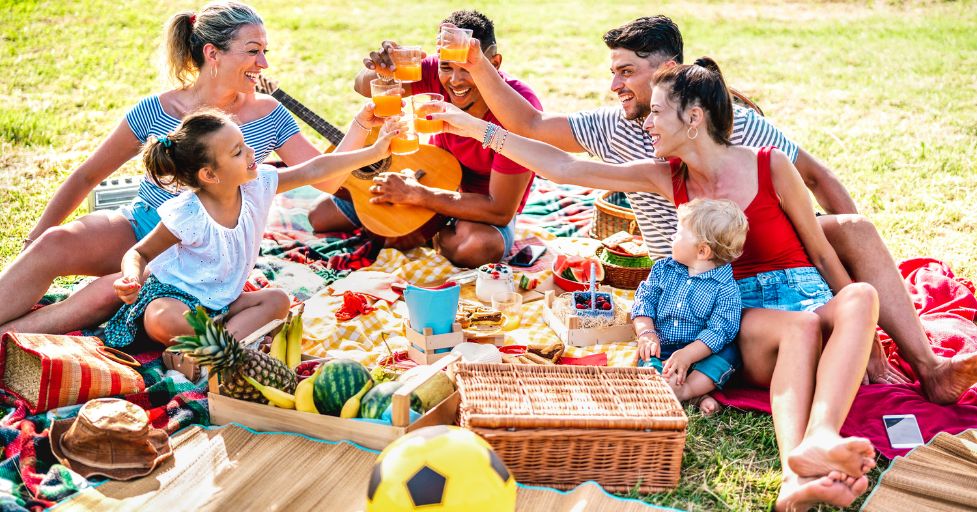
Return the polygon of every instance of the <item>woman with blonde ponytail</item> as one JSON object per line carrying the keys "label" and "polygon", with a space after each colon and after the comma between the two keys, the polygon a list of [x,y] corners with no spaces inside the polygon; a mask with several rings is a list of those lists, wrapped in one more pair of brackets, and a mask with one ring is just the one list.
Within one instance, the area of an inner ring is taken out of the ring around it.
{"label": "woman with blonde ponytail", "polygon": [[[181,12],[171,17],[165,25],[164,40],[168,76],[175,82],[176,88],[145,98],[133,107],[98,149],[68,177],[54,195],[24,242],[24,250],[0,275],[0,292],[7,298],[0,302],[0,333],[7,331],[61,333],[97,324],[109,317],[120,306],[112,287],[123,254],[160,222],[156,209],[180,192],[180,188],[159,186],[151,180],[142,180],[137,199],[119,211],[97,211],[61,226],[62,222],[78,207],[94,187],[139,153],[151,136],[162,136],[174,130],[188,113],[207,107],[220,109],[234,117],[259,163],[273,150],[288,166],[303,162],[321,154],[300,132],[293,117],[273,97],[254,93],[258,77],[269,65],[266,56],[268,41],[263,22],[253,8],[237,2],[213,3],[196,12]],[[103,276],[64,301],[29,313],[56,277],[71,275]],[[336,178],[315,185],[325,191],[333,192],[338,185]]]}

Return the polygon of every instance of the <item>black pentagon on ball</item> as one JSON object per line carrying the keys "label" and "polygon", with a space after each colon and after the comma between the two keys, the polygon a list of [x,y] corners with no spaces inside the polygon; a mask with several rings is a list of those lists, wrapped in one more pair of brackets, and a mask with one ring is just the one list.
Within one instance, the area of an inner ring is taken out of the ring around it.
{"label": "black pentagon on ball", "polygon": [[381,463],[376,463],[371,472],[369,483],[367,496],[368,500],[372,501],[377,489],[381,483],[382,475]]}
{"label": "black pentagon on ball", "polygon": [[492,468],[499,476],[503,482],[507,482],[510,478],[511,474],[503,462],[494,451],[489,450],[490,459],[490,463]]}
{"label": "black pentagon on ball", "polygon": [[408,493],[415,507],[430,505],[440,504],[443,498],[447,478],[426,466],[422,468],[406,482]]}

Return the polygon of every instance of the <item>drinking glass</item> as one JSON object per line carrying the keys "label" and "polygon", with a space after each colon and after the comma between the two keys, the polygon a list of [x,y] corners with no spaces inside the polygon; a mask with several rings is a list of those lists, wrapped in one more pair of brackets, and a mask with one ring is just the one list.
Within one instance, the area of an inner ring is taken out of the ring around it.
{"label": "drinking glass", "polygon": [[430,114],[444,112],[445,108],[443,104],[444,99],[443,95],[434,93],[414,94],[411,99],[414,113],[414,120],[415,128],[418,133],[431,134],[439,133],[443,131],[443,120],[427,120],[426,116]]}
{"label": "drinking glass", "polygon": [[473,31],[469,29],[446,27],[441,27],[440,38],[439,60],[443,62],[466,62],[469,48],[469,44]]}
{"label": "drinking glass", "polygon": [[391,57],[396,67],[394,73],[395,78],[405,83],[420,81],[422,76],[421,69],[421,58],[422,52],[420,46],[403,46],[391,49]]}
{"label": "drinking glass", "polygon": [[371,89],[371,96],[375,105],[374,114],[378,117],[384,117],[399,116],[401,113],[403,88],[401,81],[394,79],[378,78],[370,81]]}
{"label": "drinking glass", "polygon": [[498,292],[492,295],[491,303],[493,308],[503,313],[506,317],[506,321],[503,326],[503,330],[508,331],[514,330],[520,326],[523,296],[516,292]]}

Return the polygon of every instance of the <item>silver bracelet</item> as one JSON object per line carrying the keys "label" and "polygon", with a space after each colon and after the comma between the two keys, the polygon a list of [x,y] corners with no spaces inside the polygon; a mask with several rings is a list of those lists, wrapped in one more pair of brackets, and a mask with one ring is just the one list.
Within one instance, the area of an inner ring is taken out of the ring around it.
{"label": "silver bracelet", "polygon": [[508,134],[508,130],[500,129],[501,135],[497,144],[493,150],[497,153],[501,153]]}
{"label": "silver bracelet", "polygon": [[355,124],[361,128],[366,131],[372,131],[370,130],[372,129],[368,128],[360,123],[357,118],[353,117],[355,118],[353,120]]}
{"label": "silver bracelet", "polygon": [[638,333],[637,338],[641,338],[641,337],[646,335],[647,334],[655,334],[657,338],[657,331],[653,328],[647,328]]}
{"label": "silver bracelet", "polygon": [[489,122],[486,127],[486,131],[483,135],[482,148],[485,149],[489,148],[492,139],[499,127],[493,123]]}

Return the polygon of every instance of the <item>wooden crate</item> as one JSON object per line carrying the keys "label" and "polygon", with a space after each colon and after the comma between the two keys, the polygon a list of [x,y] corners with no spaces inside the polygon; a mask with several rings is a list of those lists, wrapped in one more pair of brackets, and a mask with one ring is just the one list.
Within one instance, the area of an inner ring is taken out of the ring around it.
{"label": "wooden crate", "polygon": [[546,322],[563,342],[568,345],[582,347],[606,343],[635,341],[636,333],[631,322],[624,324],[598,328],[581,328],[581,318],[576,315],[570,315],[562,321],[557,316],[552,309],[555,298],[554,291],[547,291],[544,300],[544,318]]}
{"label": "wooden crate", "polygon": [[[381,450],[393,441],[409,432],[428,426],[456,423],[460,396],[457,391],[416,420],[411,423],[409,413],[410,395],[417,387],[461,358],[457,355],[450,355],[439,360],[421,376],[396,391],[392,399],[392,425],[388,425],[278,408],[273,406],[240,400],[220,395],[218,375],[209,375],[208,405],[211,424],[218,425],[237,423],[258,431],[277,432],[294,432],[329,441],[349,440],[368,448]],[[247,346],[281,323],[277,321],[264,326],[241,342]]]}
{"label": "wooden crate", "polygon": [[413,329],[407,320],[405,324],[406,336],[409,342],[408,357],[419,364],[432,364],[450,354],[451,349],[466,340],[460,324],[454,323],[452,327],[452,332],[438,335],[434,335],[431,328],[425,327],[424,332],[420,333]]}

